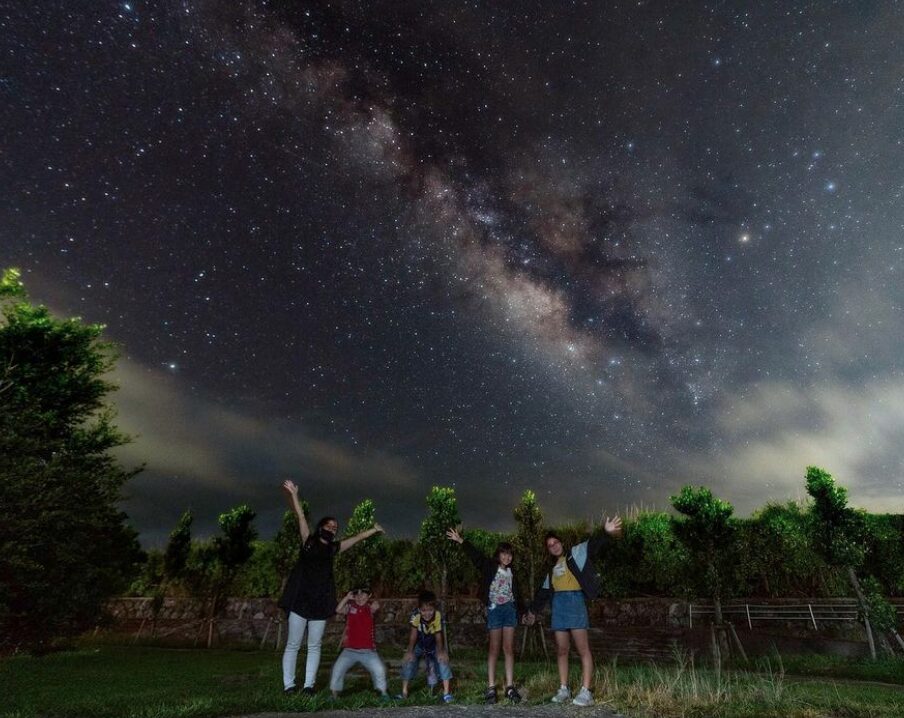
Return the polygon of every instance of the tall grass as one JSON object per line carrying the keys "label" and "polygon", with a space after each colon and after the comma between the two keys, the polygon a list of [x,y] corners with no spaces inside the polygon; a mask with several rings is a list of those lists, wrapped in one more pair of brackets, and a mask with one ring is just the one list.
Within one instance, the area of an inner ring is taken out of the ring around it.
{"label": "tall grass", "polygon": [[[635,718],[823,718],[838,716],[846,718],[899,718],[904,715],[904,690],[886,689],[826,681],[794,681],[788,678],[781,656],[762,659],[750,670],[716,671],[696,663],[692,654],[676,648],[673,664],[621,665],[616,661],[600,666],[595,670],[594,685],[597,702]],[[558,672],[548,666],[535,672],[524,684],[532,700],[547,700],[559,686]],[[573,667],[572,680],[576,677]]]}

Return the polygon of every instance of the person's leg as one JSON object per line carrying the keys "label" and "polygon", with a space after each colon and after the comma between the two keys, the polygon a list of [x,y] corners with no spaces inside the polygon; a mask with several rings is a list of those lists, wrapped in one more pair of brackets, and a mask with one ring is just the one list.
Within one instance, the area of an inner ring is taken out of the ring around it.
{"label": "person's leg", "polygon": [[422,654],[415,648],[414,656],[410,661],[403,663],[401,671],[402,677],[402,690],[401,694],[403,698],[407,698],[409,694],[409,685],[416,675],[419,662]]}
{"label": "person's leg", "polygon": [[487,664],[488,687],[495,687],[496,683],[496,677],[495,675],[502,638],[502,629],[493,629],[488,631],[489,636]]}
{"label": "person's leg", "polygon": [[294,687],[296,681],[295,677],[297,657],[301,644],[306,625],[306,619],[291,611],[288,617],[288,632],[286,646],[283,654],[282,663],[283,673],[284,691]]}
{"label": "person's leg", "polygon": [[504,656],[505,674],[505,688],[514,685],[514,643],[515,627],[504,627],[502,630],[502,648]]}
{"label": "person's leg", "polygon": [[326,620],[310,620],[308,624],[307,655],[304,688],[313,688],[315,682],[320,660],[322,639],[326,624]]}
{"label": "person's leg", "polygon": [[555,634],[558,672],[561,686],[568,686],[568,677],[570,642],[570,631],[557,630]]}
{"label": "person's leg", "polygon": [[370,674],[372,679],[374,688],[381,694],[385,694],[387,689],[387,685],[385,665],[378,654],[376,650],[361,651],[358,659]]}
{"label": "person's leg", "polygon": [[591,685],[594,667],[592,655],[589,644],[588,631],[585,629],[572,629],[570,632],[576,648],[580,656],[582,669],[582,687],[591,690]]}
{"label": "person's leg", "polygon": [[347,672],[357,661],[357,657],[351,653],[348,649],[344,649],[336,659],[331,670],[330,685],[330,689],[335,697],[344,689],[344,678]]}
{"label": "person's leg", "polygon": [[451,680],[453,676],[450,664],[448,660],[440,660],[436,659],[436,668],[438,677],[441,679],[443,687],[443,696],[446,701],[451,700]]}

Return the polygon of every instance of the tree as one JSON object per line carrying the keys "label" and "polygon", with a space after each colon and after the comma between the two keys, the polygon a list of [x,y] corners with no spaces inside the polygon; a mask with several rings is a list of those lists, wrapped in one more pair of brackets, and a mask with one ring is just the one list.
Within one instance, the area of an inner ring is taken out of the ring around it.
{"label": "tree", "polygon": [[410,540],[405,539],[387,540],[381,568],[381,583],[384,594],[392,596],[415,595],[427,579],[427,573],[420,547]]}
{"label": "tree", "polygon": [[187,563],[185,575],[192,594],[202,600],[206,617],[204,621],[208,627],[207,646],[212,647],[214,624],[224,608],[240,571],[253,554],[257,533],[252,524],[256,514],[247,505],[242,504],[220,515],[218,521],[221,533],[210,541],[196,545]]}
{"label": "tree", "polygon": [[863,567],[864,572],[875,577],[882,585],[887,593],[898,596],[904,594],[904,515],[869,514],[864,516],[865,524],[866,555]]}
{"label": "tree", "polygon": [[[156,634],[157,622],[168,591],[184,576],[191,548],[191,526],[193,518],[190,511],[186,511],[181,516],[176,526],[170,534],[165,551],[158,557],[157,552],[150,554],[144,573],[150,584],[148,588],[152,598],[151,605],[152,635]],[[135,638],[140,636],[144,623],[144,619]]]}
{"label": "tree", "polygon": [[739,527],[745,549],[741,558],[750,587],[747,595],[789,596],[794,595],[811,596],[821,592],[833,593],[837,589],[826,581],[826,565],[818,553],[814,552],[808,527],[809,518],[804,507],[795,501],[783,504],[771,503],[755,512],[749,520],[741,521]]}
{"label": "tree", "polygon": [[[545,532],[542,512],[537,501],[536,494],[528,488],[523,493],[513,512],[517,527],[513,542],[517,555],[516,569],[522,571],[522,585],[526,585],[526,590],[533,592],[537,587],[541,568],[544,564],[546,552],[543,539]],[[522,600],[527,600],[529,596],[517,597]]]}
{"label": "tree", "polygon": [[675,588],[682,585],[682,578],[688,559],[685,548],[676,535],[671,517],[664,512],[642,512],[626,523],[623,540],[614,543],[610,546],[602,573],[606,578],[603,588],[610,595],[626,595],[655,592],[661,595],[674,595]]}
{"label": "tree", "polygon": [[870,618],[871,602],[864,593],[857,575],[857,569],[862,566],[866,553],[863,539],[865,531],[864,518],[847,505],[847,490],[835,484],[834,478],[827,471],[811,465],[806,471],[806,490],[813,500],[810,527],[815,547],[828,564],[839,568],[846,573],[859,603],[872,658],[876,659],[875,643]]}
{"label": "tree", "polygon": [[688,575],[691,580],[691,586],[700,595],[705,595],[712,599],[714,608],[713,652],[717,670],[721,670],[721,655],[728,646],[721,606],[721,602],[730,583],[730,577],[736,564],[736,528],[732,518],[733,508],[730,503],[714,496],[708,488],[686,486],[670,500],[673,506],[684,517],[673,521],[674,532],[682,543],[689,557]]}
{"label": "tree", "polygon": [[170,534],[164,555],[163,566],[163,573],[165,580],[169,583],[173,583],[181,579],[185,572],[191,548],[191,526],[193,522],[193,517],[190,509],[182,514],[176,526]]}
{"label": "tree", "polygon": [[[354,548],[339,555],[336,562],[337,581],[346,591],[354,585],[365,583],[370,585],[379,580],[381,575],[380,559],[385,553],[386,541],[382,534],[378,534],[365,540]],[[350,537],[372,528],[376,523],[374,502],[370,499],[364,499],[354,509],[344,531],[344,537]]]}
{"label": "tree", "polygon": [[19,648],[41,651],[51,647],[55,639],[69,637],[97,624],[106,599],[127,587],[142,556],[135,532],[125,524],[126,515],[117,509],[121,488],[138,471],[122,468],[112,451],[129,440],[113,426],[114,415],[107,398],[115,387],[103,378],[115,366],[115,348],[101,338],[103,327],[76,319],[61,320],[52,317],[46,307],[29,304],[17,270],[6,270],[0,279],[0,504],[4,508],[0,529],[0,650]]}
{"label": "tree", "polygon": [[[278,597],[282,593],[291,570],[300,555],[301,545],[301,538],[298,525],[298,520],[293,511],[287,510],[283,515],[280,527],[274,539],[275,548],[274,557],[274,569],[279,579],[279,589],[274,595]],[[305,518],[309,521],[310,509],[308,502],[302,499],[300,503]]]}
{"label": "tree", "polygon": [[459,548],[446,538],[446,532],[449,528],[458,526],[460,521],[454,489],[447,487],[433,486],[427,497],[428,514],[422,522],[419,539],[420,546],[434,575],[440,575],[440,598],[444,605],[448,587],[449,569],[461,561]]}

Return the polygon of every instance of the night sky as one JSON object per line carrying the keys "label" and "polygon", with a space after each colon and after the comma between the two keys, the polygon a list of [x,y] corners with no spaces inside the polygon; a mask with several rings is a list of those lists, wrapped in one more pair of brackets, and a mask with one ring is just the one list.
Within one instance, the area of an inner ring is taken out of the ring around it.
{"label": "night sky", "polygon": [[255,508],[265,538],[285,508],[277,486],[293,476],[314,512],[346,516],[360,498],[372,497],[390,536],[415,534],[430,485],[453,485],[466,526],[512,527],[511,511],[523,489],[534,488],[549,520],[591,518],[633,506],[662,508],[683,483],[707,484],[744,514],[768,501],[800,498],[807,464],[822,465],[850,490],[854,505],[902,513],[904,422],[904,10],[899,2],[642,2],[275,1],[0,2],[0,266],[20,266],[32,297],[61,314],[103,323],[122,350],[114,399],[122,428],[137,437],[121,456],[148,469],[126,487],[125,507],[147,545],[160,544],[184,508],[193,508],[200,532],[210,531],[218,513],[243,500]]}

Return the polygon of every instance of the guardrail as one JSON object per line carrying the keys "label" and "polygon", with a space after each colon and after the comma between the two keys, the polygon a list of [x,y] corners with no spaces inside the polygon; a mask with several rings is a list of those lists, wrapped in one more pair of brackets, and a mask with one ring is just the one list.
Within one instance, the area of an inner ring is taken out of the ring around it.
{"label": "guardrail", "polygon": [[[814,629],[818,631],[820,622],[856,622],[860,620],[859,609],[856,599],[837,599],[832,602],[810,602],[795,604],[723,604],[722,609],[723,616],[736,616],[746,621],[751,630],[755,621],[805,621],[812,624]],[[713,615],[715,611],[711,604],[688,604],[689,627],[693,627],[694,616],[701,618]],[[904,605],[894,605],[899,617],[904,619]]]}

